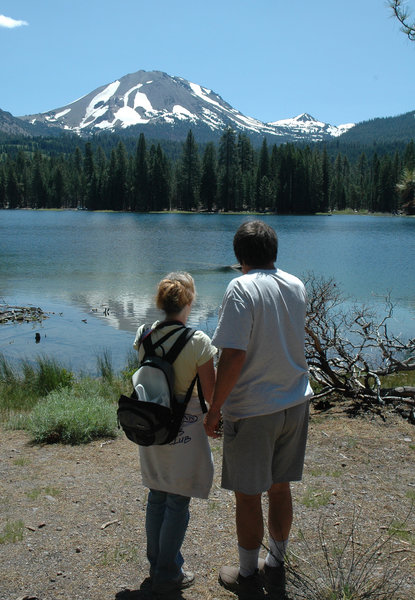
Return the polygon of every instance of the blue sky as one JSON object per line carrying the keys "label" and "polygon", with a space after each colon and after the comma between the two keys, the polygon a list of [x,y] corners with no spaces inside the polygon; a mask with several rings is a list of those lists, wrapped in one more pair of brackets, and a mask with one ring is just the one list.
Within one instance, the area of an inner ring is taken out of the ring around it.
{"label": "blue sky", "polygon": [[[212,0],[201,2],[186,0],[158,0],[154,2],[138,0],[6,0],[0,2],[0,108],[18,116],[45,111],[63,106],[99,87],[137,70],[160,70],[189,80],[211,89],[244,114],[268,122],[295,116],[304,112],[333,125],[401,114],[415,109],[415,47],[401,31],[385,0]],[[415,18],[415,0],[406,3]]]}

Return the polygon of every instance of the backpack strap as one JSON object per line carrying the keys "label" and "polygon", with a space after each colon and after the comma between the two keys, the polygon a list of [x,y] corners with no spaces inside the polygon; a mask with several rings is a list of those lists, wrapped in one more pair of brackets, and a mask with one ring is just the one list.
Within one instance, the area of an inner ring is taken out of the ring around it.
{"label": "backpack strap", "polygon": [[[179,330],[183,328],[184,330],[168,352],[164,355],[164,359],[172,365],[186,344],[196,332],[194,329],[185,327],[184,325],[179,322],[173,321],[171,322],[164,322],[157,325],[155,329],[160,329],[165,326],[176,324],[180,325],[179,327],[169,332],[154,344],[151,341],[151,329],[148,333],[144,331],[145,337],[139,340],[144,344],[145,356],[150,355],[154,355],[154,350],[161,345],[170,337]],[[186,407],[192,395],[195,383],[197,383],[197,387],[200,404],[203,413],[207,413],[207,409],[198,375],[196,375],[192,381],[186,393],[183,403]]]}
{"label": "backpack strap", "polygon": [[197,374],[197,388],[199,400],[202,411],[205,415],[208,411],[208,409],[204,398],[202,389],[199,376]]}
{"label": "backpack strap", "polygon": [[161,347],[163,353],[163,357],[165,357],[165,352],[161,345],[181,328],[178,328],[171,331],[166,334],[159,340],[153,344],[151,340],[151,334],[153,330],[150,331],[149,334],[144,337],[142,341],[145,353],[145,357],[155,355],[155,348]]}
{"label": "backpack strap", "polygon": [[194,334],[195,334],[196,330],[189,328],[185,327],[183,332],[180,335],[168,352],[165,354],[164,359],[171,364],[173,364],[177,357],[180,353],[184,347]]}
{"label": "backpack strap", "polygon": [[183,407],[186,407],[189,402],[192,395],[195,383],[197,383],[197,387],[199,400],[202,412],[204,414],[208,412],[208,410],[203,395],[200,383],[199,377],[197,374],[192,381],[188,389],[185,397],[183,403]]}

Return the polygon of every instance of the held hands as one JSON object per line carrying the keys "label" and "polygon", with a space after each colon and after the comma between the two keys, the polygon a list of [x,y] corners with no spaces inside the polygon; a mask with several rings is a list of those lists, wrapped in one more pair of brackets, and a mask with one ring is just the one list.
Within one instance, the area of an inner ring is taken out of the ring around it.
{"label": "held hands", "polygon": [[220,411],[213,408],[210,408],[208,412],[205,417],[204,424],[205,429],[206,433],[209,437],[216,438],[222,437],[218,431],[219,423],[220,423],[221,415]]}

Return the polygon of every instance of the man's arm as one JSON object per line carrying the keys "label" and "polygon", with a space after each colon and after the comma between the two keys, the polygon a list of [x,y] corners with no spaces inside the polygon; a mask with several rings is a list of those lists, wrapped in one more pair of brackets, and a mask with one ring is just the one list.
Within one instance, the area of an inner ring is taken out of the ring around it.
{"label": "man's arm", "polygon": [[212,398],[215,382],[216,375],[214,367],[213,358],[212,358],[205,363],[197,368],[197,372],[199,376],[200,383],[205,401],[210,405],[212,402]]}
{"label": "man's arm", "polygon": [[225,348],[222,350],[218,365],[217,372],[216,382],[213,395],[212,403],[208,412],[205,418],[205,428],[207,435],[214,438],[219,437],[216,431],[221,416],[220,412],[222,406],[234,387],[240,375],[246,356],[246,351],[237,349]]}

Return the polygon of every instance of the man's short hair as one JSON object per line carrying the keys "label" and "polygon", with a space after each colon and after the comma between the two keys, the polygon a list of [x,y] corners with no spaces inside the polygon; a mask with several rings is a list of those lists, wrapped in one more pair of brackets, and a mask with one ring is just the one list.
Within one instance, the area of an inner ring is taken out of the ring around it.
{"label": "man's short hair", "polygon": [[266,266],[271,262],[275,263],[277,257],[278,245],[277,235],[274,229],[262,221],[256,220],[243,223],[238,229],[234,237],[233,243],[235,255],[240,264],[243,263],[252,267],[258,268]]}

